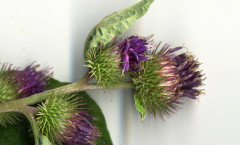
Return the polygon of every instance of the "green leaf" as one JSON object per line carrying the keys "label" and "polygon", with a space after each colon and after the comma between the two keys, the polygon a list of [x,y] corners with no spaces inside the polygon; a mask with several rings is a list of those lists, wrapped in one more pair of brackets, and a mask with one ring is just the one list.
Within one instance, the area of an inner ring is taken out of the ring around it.
{"label": "green leaf", "polygon": [[[107,128],[106,122],[103,114],[100,108],[92,98],[85,92],[79,92],[78,95],[81,96],[86,100],[88,107],[90,110],[89,114],[97,119],[96,121],[92,121],[93,124],[98,128],[101,135],[101,136],[97,138],[96,143],[96,145],[111,145],[113,144],[111,140],[109,132]],[[52,89],[54,88],[63,86],[68,84],[70,83],[62,83],[54,79],[50,79],[49,83],[47,87],[48,89]]]}
{"label": "green leaf", "polygon": [[135,101],[135,105],[136,109],[141,115],[141,121],[143,121],[144,120],[146,115],[145,108],[145,104],[143,99],[135,93],[134,97]]}
{"label": "green leaf", "polygon": [[30,126],[29,122],[25,117],[21,117],[23,118],[23,120],[19,120],[15,122],[17,124],[10,124],[5,127],[0,125],[0,145],[33,145],[34,143],[34,139],[30,132],[29,134]]}
{"label": "green leaf", "polygon": [[129,28],[131,27],[131,26],[134,22],[145,14],[150,6],[154,0],[141,0],[141,1],[131,6],[120,11],[114,13],[106,17],[98,24],[92,29],[87,38],[85,44],[84,50],[85,58],[87,52],[89,48],[97,48],[100,44],[104,45],[108,43],[114,36],[119,35]]}

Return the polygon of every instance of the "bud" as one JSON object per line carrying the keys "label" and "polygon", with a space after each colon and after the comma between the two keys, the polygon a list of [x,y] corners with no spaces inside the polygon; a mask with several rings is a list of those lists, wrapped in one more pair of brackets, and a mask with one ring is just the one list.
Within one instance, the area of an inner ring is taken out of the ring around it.
{"label": "bud", "polygon": [[51,93],[43,104],[38,107],[40,111],[37,115],[37,123],[39,127],[40,132],[47,137],[48,137],[51,142],[59,144],[65,143],[69,145],[81,144],[85,144],[89,145],[93,144],[94,141],[99,135],[98,131],[96,127],[90,123],[90,120],[96,120],[92,116],[88,115],[86,109],[81,109],[80,107],[86,104],[81,97],[77,97],[73,95],[69,95],[58,93]]}
{"label": "bud", "polygon": [[202,90],[198,89],[202,84],[203,79],[204,81],[202,71],[197,70],[200,64],[192,55],[188,53],[184,53],[177,55],[173,54],[177,51],[182,49],[182,47],[178,47],[171,49],[169,45],[164,45],[162,49],[156,53],[157,49],[153,50],[148,54],[152,56],[152,58],[140,64],[141,71],[137,72],[132,72],[132,79],[136,89],[135,96],[135,105],[137,109],[141,114],[143,120],[145,116],[145,110],[154,115],[158,114],[162,117],[165,116],[169,116],[178,110],[178,104],[181,104],[178,99],[182,97],[187,97],[195,99],[201,94],[202,94]]}
{"label": "bud", "polygon": [[86,60],[85,60],[87,65],[85,65],[91,69],[90,74],[96,78],[99,85],[103,87],[105,89],[110,89],[115,87],[115,86],[120,84],[122,79],[121,76],[121,71],[119,67],[120,65],[120,55],[119,51],[117,47],[121,41],[120,39],[114,38],[113,40],[103,47],[101,44],[99,48],[93,48],[89,49],[86,55]]}

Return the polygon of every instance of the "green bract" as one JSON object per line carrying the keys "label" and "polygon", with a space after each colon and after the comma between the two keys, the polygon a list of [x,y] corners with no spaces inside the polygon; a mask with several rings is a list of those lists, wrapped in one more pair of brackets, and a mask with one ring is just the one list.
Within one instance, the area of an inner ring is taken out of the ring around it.
{"label": "green bract", "polygon": [[136,72],[132,72],[131,75],[133,83],[135,87],[135,106],[137,110],[141,115],[141,119],[143,120],[145,116],[145,110],[146,110],[151,114],[155,115],[158,114],[162,117],[166,115],[169,116],[171,112],[172,113],[175,112],[175,109],[178,108],[176,103],[168,103],[171,101],[169,95],[165,93],[164,92],[165,87],[160,84],[164,81],[165,77],[159,74],[159,70],[161,70],[161,65],[159,65],[160,62],[158,61],[159,57],[159,54],[155,52],[157,51],[153,51],[148,55],[152,55],[152,58],[140,64],[141,70],[142,71]]}
{"label": "green bract", "polygon": [[94,76],[97,80],[98,84],[104,88],[105,89],[110,89],[116,87],[116,86],[121,84],[121,79],[122,79],[121,75],[120,62],[120,54],[119,54],[117,45],[119,44],[120,40],[115,39],[112,41],[104,46],[99,45],[99,49],[90,49],[87,54],[86,57],[86,66],[90,68],[91,69],[90,74],[91,72],[91,77]]}
{"label": "green bract", "polygon": [[92,29],[87,38],[85,44],[84,50],[85,58],[87,53],[89,49],[94,48],[94,49],[99,48],[100,44],[105,45],[110,41],[111,41],[114,36],[119,35],[129,28],[134,22],[145,14],[150,6],[154,0],[143,0],[131,6],[120,11],[114,13],[106,17],[98,24]]}
{"label": "green bract", "polygon": [[19,94],[18,91],[20,87],[18,83],[16,81],[13,76],[15,74],[11,71],[15,71],[17,70],[12,70],[10,69],[11,65],[10,66],[4,65],[3,65],[0,72],[0,103],[3,102],[4,102],[16,99],[17,98]]}

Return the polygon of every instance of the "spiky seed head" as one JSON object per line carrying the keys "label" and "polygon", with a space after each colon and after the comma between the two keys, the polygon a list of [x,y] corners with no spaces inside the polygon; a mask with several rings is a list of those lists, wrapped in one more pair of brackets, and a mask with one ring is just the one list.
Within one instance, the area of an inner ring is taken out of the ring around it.
{"label": "spiky seed head", "polygon": [[[159,74],[160,69],[161,70],[162,66],[159,65],[159,62],[156,56],[153,56],[153,58],[146,61],[140,64],[140,66],[142,70],[138,72],[132,72],[132,80],[135,87],[135,105],[140,113],[142,118],[142,121],[145,117],[145,110],[146,110],[151,114],[155,115],[158,114],[162,117],[166,115],[169,116],[171,112],[172,113],[175,112],[178,108],[177,104],[179,103],[175,101],[173,103],[172,101],[171,94],[166,91],[170,90],[167,88],[172,84],[166,85],[166,76],[163,76]],[[162,84],[165,83],[165,85]],[[140,103],[137,102],[142,102]],[[141,109],[138,108],[143,108]]]}
{"label": "spiky seed head", "polygon": [[90,68],[91,69],[90,73],[91,77],[95,77],[97,81],[97,83],[105,89],[109,89],[113,88],[117,85],[121,84],[122,82],[120,64],[120,55],[119,50],[117,46],[121,43],[121,39],[115,38],[105,46],[100,45],[99,48],[91,48],[87,53],[85,63],[86,61],[86,66]]}
{"label": "spiky seed head", "polygon": [[94,140],[99,136],[97,128],[88,121],[94,118],[87,114],[87,112],[79,108],[83,105],[87,105],[82,98],[77,97],[73,95],[68,95],[60,93],[53,93],[48,96],[45,102],[38,106],[40,111],[37,115],[37,122],[40,131],[43,135],[47,136],[52,143],[62,144],[63,142],[69,145],[78,144],[82,143],[85,144],[93,144]]}
{"label": "spiky seed head", "polygon": [[42,134],[48,137],[51,142],[54,142],[61,143],[61,141],[64,137],[64,128],[68,128],[67,127],[69,123],[68,120],[72,120],[73,116],[72,114],[76,112],[77,102],[77,100],[73,98],[73,96],[66,95],[62,93],[52,93],[48,95],[48,97],[45,102],[38,106],[39,112],[37,115],[37,123]]}

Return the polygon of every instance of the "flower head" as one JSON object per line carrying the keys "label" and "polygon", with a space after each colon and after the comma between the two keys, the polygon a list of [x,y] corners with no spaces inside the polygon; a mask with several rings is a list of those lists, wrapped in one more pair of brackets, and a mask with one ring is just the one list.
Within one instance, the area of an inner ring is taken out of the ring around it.
{"label": "flower head", "polygon": [[121,52],[122,63],[122,73],[124,73],[124,71],[128,71],[129,69],[129,68],[134,71],[136,71],[140,69],[140,67],[138,66],[140,62],[145,61],[148,59],[145,53],[148,49],[149,51],[153,45],[153,41],[151,40],[150,40],[152,36],[146,37],[132,36],[127,38],[118,46]]}
{"label": "flower head", "polygon": [[13,65],[3,64],[2,68],[0,72],[0,87],[2,91],[0,93],[0,102],[4,102],[16,99],[21,97],[25,97],[38,93],[45,91],[45,87],[49,78],[50,78],[49,69],[45,69],[40,71],[36,71],[39,66],[40,65],[34,65],[32,64],[26,67],[24,70],[20,71],[19,68],[13,67],[11,66]]}
{"label": "flower head", "polygon": [[143,119],[145,115],[145,109],[149,112],[154,115],[159,114],[161,117],[166,116],[171,116],[169,115],[179,109],[178,104],[181,104],[178,99],[182,97],[188,97],[194,99],[196,99],[203,91],[197,88],[203,84],[202,81],[204,80],[202,72],[198,68],[200,64],[193,56],[188,53],[182,53],[177,55],[174,53],[182,49],[182,47],[170,48],[169,49],[170,45],[164,45],[162,49],[158,53],[156,49],[151,51],[148,55],[152,55],[152,58],[140,64],[142,70],[136,73],[132,72],[132,79],[136,89],[135,96],[135,104],[138,110],[141,114]]}
{"label": "flower head", "polygon": [[44,103],[38,107],[40,111],[37,115],[37,123],[42,134],[48,137],[50,141],[56,143],[60,144],[65,143],[69,145],[74,145],[78,144],[91,145],[99,135],[98,130],[93,124],[91,124],[90,120],[94,120],[96,119],[89,115],[88,114],[86,109],[81,109],[81,106],[87,105],[81,97],[77,97],[73,95],[68,95],[60,93],[51,93]]}

